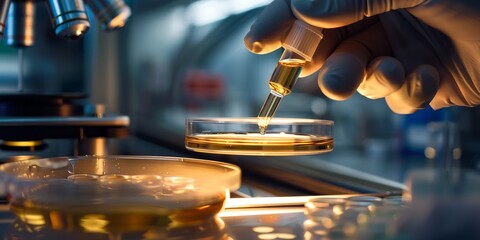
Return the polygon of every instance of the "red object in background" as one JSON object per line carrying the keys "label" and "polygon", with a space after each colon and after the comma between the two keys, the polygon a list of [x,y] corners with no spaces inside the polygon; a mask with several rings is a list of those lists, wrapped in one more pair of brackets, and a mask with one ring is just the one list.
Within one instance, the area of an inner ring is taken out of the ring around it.
{"label": "red object in background", "polygon": [[209,73],[202,70],[193,70],[188,73],[184,82],[184,92],[187,99],[198,101],[213,100],[219,100],[223,98],[225,90],[223,77],[221,75]]}

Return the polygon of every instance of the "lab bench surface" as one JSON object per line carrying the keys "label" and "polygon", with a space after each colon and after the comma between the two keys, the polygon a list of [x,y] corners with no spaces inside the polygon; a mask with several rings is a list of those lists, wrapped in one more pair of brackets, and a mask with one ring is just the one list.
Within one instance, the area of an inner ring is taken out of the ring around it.
{"label": "lab bench surface", "polygon": [[[480,230],[477,225],[480,214],[477,195],[466,198],[458,198],[454,201],[433,199],[427,201],[407,202],[397,196],[388,197],[384,195],[379,201],[377,196],[357,195],[331,195],[328,196],[268,197],[258,198],[231,198],[226,203],[226,208],[216,216],[200,222],[164,224],[134,231],[123,231],[120,227],[114,233],[103,231],[102,227],[91,233],[81,230],[75,231],[63,228],[65,230],[54,230],[44,225],[38,225],[39,221],[32,221],[38,224],[28,224],[15,218],[4,203],[0,208],[0,236],[7,240],[91,239],[108,240],[150,240],[154,239],[187,240],[258,240],[302,239],[306,240],[335,239],[379,239],[400,240],[433,239],[480,239]],[[96,222],[104,227],[109,223]],[[336,205],[330,204],[338,202],[342,204]],[[127,225],[125,229],[131,229]]]}
{"label": "lab bench surface", "polygon": [[[217,216],[204,221],[186,224],[172,223],[165,227],[153,227],[145,231],[133,232],[125,232],[115,236],[104,232],[88,233],[84,231],[54,230],[46,226],[27,224],[15,218],[5,204],[0,207],[0,228],[2,239],[20,240],[35,239],[39,240],[54,239],[104,239],[108,240],[151,239],[213,239],[231,240],[239,239],[318,239],[329,232],[319,232],[319,225],[312,222],[306,213],[304,203],[314,196],[301,196],[297,197],[272,197],[253,199],[255,198],[233,198],[226,205],[226,209]],[[346,196],[331,196],[343,200]]]}

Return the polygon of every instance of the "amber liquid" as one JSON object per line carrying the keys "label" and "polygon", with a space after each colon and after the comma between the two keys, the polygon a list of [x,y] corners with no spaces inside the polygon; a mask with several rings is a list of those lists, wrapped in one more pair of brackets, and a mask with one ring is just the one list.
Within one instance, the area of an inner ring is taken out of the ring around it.
{"label": "amber liquid", "polygon": [[122,204],[111,204],[85,205],[72,203],[56,204],[49,204],[39,203],[26,199],[16,199],[10,206],[12,211],[17,215],[18,219],[31,226],[46,227],[56,230],[69,231],[76,231],[96,233],[121,233],[141,231],[145,231],[154,227],[164,227],[173,224],[185,224],[202,222],[214,216],[222,210],[226,197],[225,195],[219,195],[208,202],[202,201],[202,205],[196,205],[189,208],[166,208],[145,204]]}
{"label": "amber liquid", "polygon": [[264,134],[256,133],[217,133],[219,134],[212,133],[210,134],[200,134],[192,136],[186,136],[185,142],[188,149],[199,152],[224,154],[247,155],[280,156],[316,154],[331,151],[333,147],[334,142],[333,138],[327,137],[317,137],[309,135],[290,134],[280,133],[268,133]]}
{"label": "amber liquid", "polygon": [[268,124],[273,117],[278,107],[283,96],[290,94],[293,87],[300,73],[305,61],[297,59],[284,59],[278,63],[269,81],[269,86],[271,90],[264,103],[258,115],[258,120],[259,132],[265,135]]}
{"label": "amber liquid", "polygon": [[278,62],[278,63],[269,81],[269,85],[271,90],[279,94],[284,96],[290,94],[292,89],[294,86],[303,66],[305,61],[297,59],[286,59]]}

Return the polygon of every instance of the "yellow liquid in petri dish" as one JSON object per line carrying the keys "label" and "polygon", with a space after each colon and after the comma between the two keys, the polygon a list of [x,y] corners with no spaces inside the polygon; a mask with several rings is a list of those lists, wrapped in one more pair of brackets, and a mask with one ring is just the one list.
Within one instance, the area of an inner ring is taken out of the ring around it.
{"label": "yellow liquid in petri dish", "polygon": [[321,137],[309,135],[292,134],[284,133],[267,133],[263,134],[259,133],[222,133],[200,134],[186,137],[185,141],[187,149],[199,152],[223,154],[245,155],[268,156],[284,156],[317,154],[331,151],[333,148],[334,140],[330,137]]}
{"label": "yellow liquid in petri dish", "polygon": [[111,206],[107,207],[103,206],[96,206],[70,207],[66,205],[47,206],[24,204],[17,204],[11,205],[11,209],[21,221],[29,225],[51,228],[55,230],[73,230],[85,232],[99,233],[120,232],[126,233],[127,232],[144,231],[154,227],[165,227],[173,222],[182,223],[193,223],[203,221],[213,216],[223,208],[225,198],[219,197],[217,201],[213,201],[209,204],[188,209],[168,209],[159,207],[147,206]]}
{"label": "yellow liquid in petri dish", "polygon": [[[196,195],[195,191],[175,194],[175,192],[159,190],[151,188],[143,194],[135,193],[131,189],[137,187],[133,184],[88,184],[84,185],[70,184],[66,185],[59,181],[53,181],[39,187],[25,197],[15,198],[10,204],[10,208],[21,221],[31,226],[46,227],[56,230],[75,231],[98,233],[122,233],[148,230],[153,227],[166,227],[173,223],[186,224],[200,222],[212,217],[221,211],[228,196],[227,193],[219,193],[206,196]],[[52,192],[69,190],[62,199],[52,199],[48,194]],[[121,192],[127,196],[133,193],[137,202],[122,202]],[[87,196],[79,196],[82,194],[90,194]],[[79,194],[76,198],[72,193]],[[87,181],[84,177],[82,181]]]}

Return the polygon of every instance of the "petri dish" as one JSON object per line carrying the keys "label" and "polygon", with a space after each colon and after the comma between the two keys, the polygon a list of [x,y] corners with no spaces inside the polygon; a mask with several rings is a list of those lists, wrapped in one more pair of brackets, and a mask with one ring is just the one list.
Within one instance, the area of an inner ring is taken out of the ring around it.
{"label": "petri dish", "polygon": [[65,157],[29,160],[0,165],[0,194],[8,197],[11,209],[21,221],[28,225],[49,227],[58,230],[76,230],[93,233],[112,232],[133,232],[156,226],[165,226],[173,224],[187,224],[211,218],[221,211],[231,191],[238,189],[240,185],[240,168],[234,165],[220,162],[200,159],[156,156],[88,156],[72,158]]}
{"label": "petri dish", "polygon": [[310,155],[323,153],[332,151],[334,146],[333,129],[333,121],[325,120],[308,119],[286,118],[276,118],[272,119],[265,134],[260,134],[258,124],[258,118],[191,118],[186,120],[186,130],[185,145],[187,149],[198,152],[217,154],[244,155],[259,156],[279,156]]}

